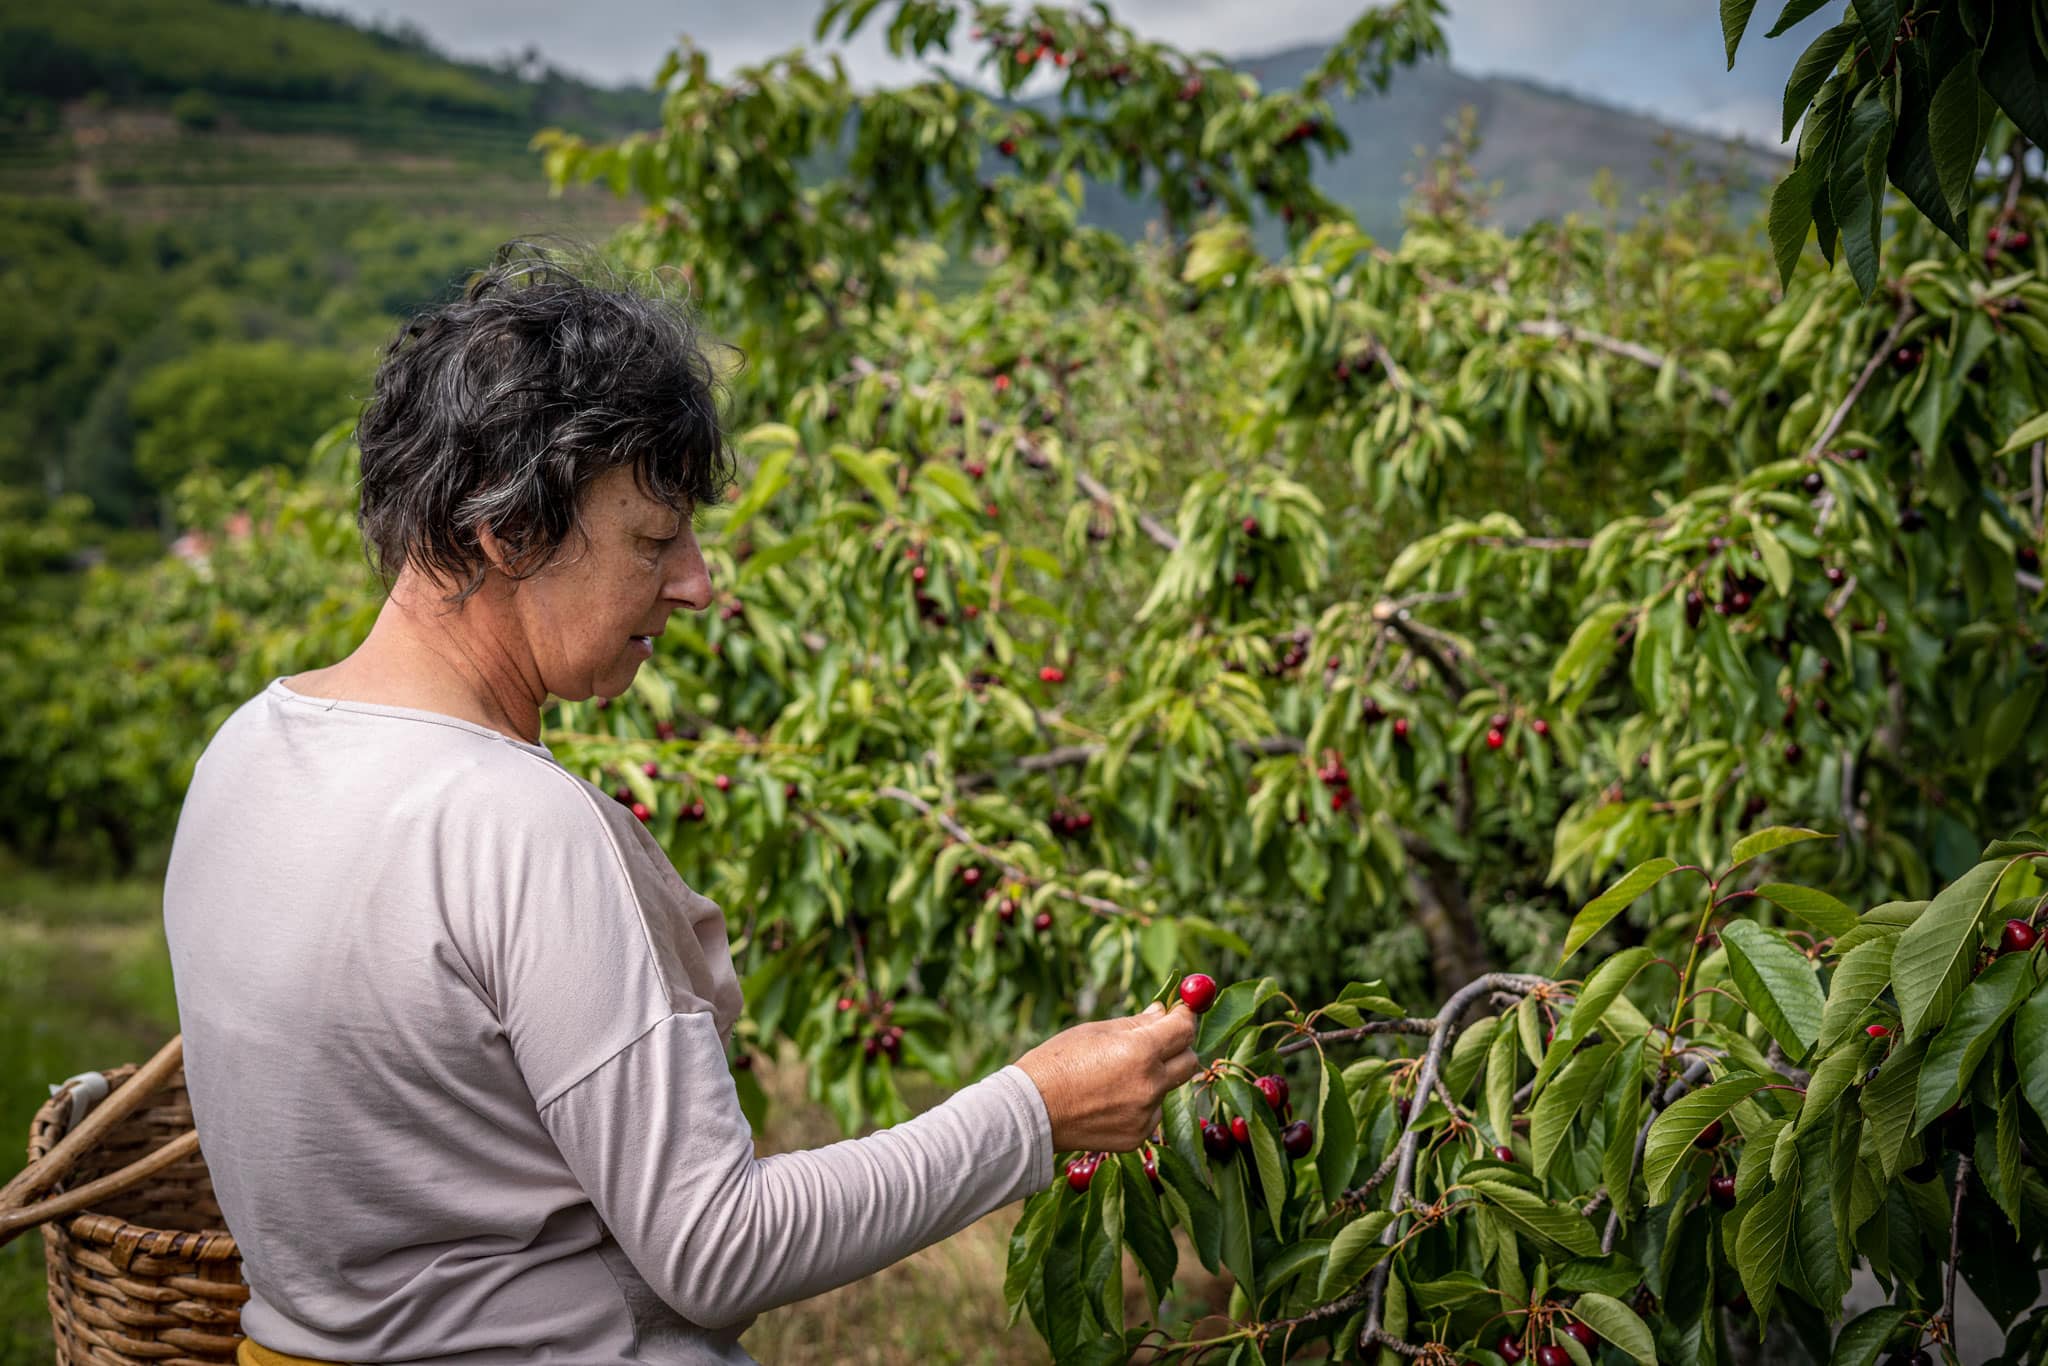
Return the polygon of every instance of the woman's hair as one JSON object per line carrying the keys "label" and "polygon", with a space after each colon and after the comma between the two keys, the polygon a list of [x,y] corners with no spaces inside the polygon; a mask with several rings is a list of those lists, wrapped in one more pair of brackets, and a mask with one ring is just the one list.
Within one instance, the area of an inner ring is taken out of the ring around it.
{"label": "woman's hair", "polygon": [[691,307],[656,284],[630,284],[584,249],[552,249],[517,240],[504,245],[455,300],[411,318],[386,350],[357,428],[361,473],[358,522],[366,552],[388,588],[406,564],[462,587],[446,599],[457,608],[482,586],[490,566],[477,535],[487,525],[504,548],[508,577],[521,581],[547,565],[578,523],[584,490],[595,478],[630,462],[640,491],[684,515],[720,500],[736,476],[734,460],[716,403],[722,390]]}

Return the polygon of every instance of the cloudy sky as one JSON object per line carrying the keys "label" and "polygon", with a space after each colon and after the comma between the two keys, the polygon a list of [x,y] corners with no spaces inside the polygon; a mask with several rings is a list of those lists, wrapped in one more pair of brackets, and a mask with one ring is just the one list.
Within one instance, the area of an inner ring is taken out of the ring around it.
{"label": "cloudy sky", "polygon": [[[1832,4],[1776,40],[1761,39],[1780,5],[1760,5],[1733,72],[1726,69],[1715,4],[1708,0],[1447,0],[1451,61],[1467,73],[1523,75],[1680,125],[1778,146],[1782,87],[1799,53],[1814,34],[1843,17]],[[608,84],[646,83],[679,35],[689,34],[723,72],[800,46],[817,49],[812,37],[818,0],[593,0],[567,6],[556,0],[313,0],[314,4],[368,20],[415,23],[446,51],[486,60],[537,46],[555,65]],[[1335,37],[1363,5],[1311,0],[1110,0],[1117,18],[1143,34],[1185,49],[1248,56]],[[921,68],[889,57],[879,33],[884,25],[872,21],[855,43],[840,50],[852,77],[863,86],[916,78]]]}

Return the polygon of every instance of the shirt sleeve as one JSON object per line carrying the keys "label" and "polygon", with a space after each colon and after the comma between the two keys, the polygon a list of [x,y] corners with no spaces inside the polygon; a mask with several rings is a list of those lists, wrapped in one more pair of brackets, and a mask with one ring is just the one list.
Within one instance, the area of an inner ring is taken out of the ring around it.
{"label": "shirt sleeve", "polygon": [[1050,1124],[1042,1098],[1028,1075],[1012,1064],[901,1126],[813,1150],[757,1158],[714,1019],[702,1012],[670,1015],[540,1109],[542,1120],[603,1221],[649,1285],[679,1314],[706,1328],[730,1327],[774,1307],[859,1279],[958,1231],[993,1210],[1044,1187],[1053,1179]]}

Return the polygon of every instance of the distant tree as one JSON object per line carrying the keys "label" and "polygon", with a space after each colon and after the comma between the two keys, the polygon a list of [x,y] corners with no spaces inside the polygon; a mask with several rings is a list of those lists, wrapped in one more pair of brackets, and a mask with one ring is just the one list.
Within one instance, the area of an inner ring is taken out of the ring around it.
{"label": "distant tree", "polygon": [[137,385],[130,398],[137,470],[158,489],[170,490],[186,473],[207,469],[232,477],[274,463],[296,463],[315,437],[353,410],[356,391],[367,383],[367,363],[339,350],[306,350],[282,340],[215,343],[152,369]]}

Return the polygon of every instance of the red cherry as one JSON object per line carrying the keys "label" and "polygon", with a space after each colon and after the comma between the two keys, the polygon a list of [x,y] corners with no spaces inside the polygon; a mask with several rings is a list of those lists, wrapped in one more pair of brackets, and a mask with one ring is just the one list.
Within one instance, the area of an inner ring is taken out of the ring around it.
{"label": "red cherry", "polygon": [[2009,919],[2005,924],[2001,938],[2001,952],[2026,952],[2034,947],[2039,937],[2038,931],[2027,921],[2019,919]]}
{"label": "red cherry", "polygon": [[1252,537],[1258,536],[1260,532],[1260,524],[1254,516],[1245,516],[1241,522],[1241,528],[1245,535]]}
{"label": "red cherry", "polygon": [[1537,1366],[1572,1366],[1572,1360],[1568,1351],[1561,1346],[1545,1345],[1537,1348],[1536,1359]]}
{"label": "red cherry", "polygon": [[1526,1354],[1525,1349],[1511,1336],[1502,1336],[1494,1347],[1495,1353],[1511,1366],[1523,1360]]}
{"label": "red cherry", "polygon": [[1723,1209],[1732,1208],[1736,1202],[1736,1182],[1734,1176],[1723,1174],[1716,1174],[1709,1179],[1709,1194],[1713,1203]]}
{"label": "red cherry", "polygon": [[1220,1161],[1229,1158],[1233,1153],[1235,1146],[1229,1130],[1225,1125],[1210,1121],[1204,1121],[1202,1130],[1204,1147],[1209,1156]]}
{"label": "red cherry", "polygon": [[1085,1192],[1089,1187],[1098,1164],[1093,1158],[1084,1156],[1071,1161],[1066,1168],[1066,1177],[1069,1188],[1077,1192]]}
{"label": "red cherry", "polygon": [[836,1001],[837,1009],[841,1012],[845,1012],[852,1009],[855,1003],[851,997],[842,996]]}
{"label": "red cherry", "polygon": [[1506,1145],[1496,1145],[1493,1150],[1493,1154],[1496,1160],[1504,1164],[1513,1164],[1516,1160],[1514,1150]]}
{"label": "red cherry", "polygon": [[651,820],[651,813],[648,807],[643,803],[633,802],[630,809],[633,815],[644,824]]}
{"label": "red cherry", "polygon": [[1007,374],[999,374],[994,379],[993,386],[998,393],[1005,392],[1011,387],[1011,380]]}
{"label": "red cherry", "polygon": [[1889,1036],[1891,1031],[1887,1026],[1874,1023],[1866,1027],[1865,1033],[1872,1038],[1883,1038]]}
{"label": "red cherry", "polygon": [[1531,729],[1538,737],[1547,737],[1550,732],[1550,726],[1546,720],[1539,718],[1531,721]]}
{"label": "red cherry", "polygon": [[1004,139],[998,144],[1000,153],[1006,157],[1014,157],[1017,149],[1014,141],[1010,139]]}
{"label": "red cherry", "polygon": [[911,576],[914,582],[920,583],[925,582],[928,576],[928,568],[920,563],[913,568]]}
{"label": "red cherry", "polygon": [[1286,1125],[1282,1132],[1281,1138],[1283,1149],[1291,1159],[1299,1159],[1308,1155],[1313,1146],[1313,1127],[1307,1122],[1298,1120]]}
{"label": "red cherry", "polygon": [[1408,736],[1410,727],[1407,717],[1396,717],[1393,723],[1392,729],[1396,737],[1404,739]]}
{"label": "red cherry", "polygon": [[616,788],[613,795],[620,804],[630,804],[634,798],[630,789],[624,786]]}
{"label": "red cherry", "polygon": [[1598,1335],[1586,1323],[1579,1321],[1571,1321],[1564,1326],[1564,1331],[1590,1351],[1596,1347],[1599,1341]]}
{"label": "red cherry", "polygon": [[729,791],[731,784],[731,780],[729,775],[723,774],[715,775],[714,784],[718,790],[722,792]]}
{"label": "red cherry", "polygon": [[659,766],[656,762],[648,761],[643,764],[643,771],[646,776],[650,778],[655,778],[659,776],[660,772]]}
{"label": "red cherry", "polygon": [[1050,684],[1064,683],[1065,675],[1063,670],[1055,666],[1048,665],[1041,668],[1039,672],[1040,681]]}
{"label": "red cherry", "polygon": [[796,800],[800,791],[799,787],[795,782],[786,783],[785,790],[785,798],[792,801]]}
{"label": "red cherry", "polygon": [[1235,1115],[1229,1119],[1229,1129],[1234,1142],[1239,1145],[1249,1145],[1250,1139],[1250,1131],[1248,1122],[1243,1115]]}
{"label": "red cherry", "polygon": [[656,723],[656,732],[659,739],[668,740],[675,738],[676,728],[672,722],[660,721]]}
{"label": "red cherry", "polygon": [[1052,928],[1053,918],[1049,912],[1042,911],[1034,917],[1033,928],[1038,932],[1042,933]]}
{"label": "red cherry", "polygon": [[1497,750],[1503,746],[1505,738],[1503,732],[1498,728],[1488,730],[1485,737],[1485,741],[1489,749]]}
{"label": "red cherry", "polygon": [[690,805],[689,810],[690,818],[694,820],[701,820],[707,812],[702,800],[695,800]]}
{"label": "red cherry", "polygon": [[1183,1004],[1196,1014],[1206,1012],[1213,1003],[1218,993],[1217,984],[1211,976],[1203,973],[1192,973],[1183,978],[1179,987],[1179,995]]}
{"label": "red cherry", "polygon": [[1723,1135],[1723,1126],[1718,1119],[1708,1125],[1697,1137],[1694,1142],[1695,1147],[1703,1149],[1711,1149],[1719,1144]]}
{"label": "red cherry", "polygon": [[1277,1075],[1265,1075],[1257,1078],[1255,1085],[1271,1108],[1278,1111],[1286,1104],[1289,1096],[1289,1085],[1284,1077]]}
{"label": "red cherry", "polygon": [[959,875],[960,881],[964,884],[970,886],[978,884],[982,875],[981,871],[977,866],[969,865],[960,870]]}
{"label": "red cherry", "polygon": [[1158,1172],[1157,1155],[1151,1147],[1147,1146],[1141,1151],[1141,1164],[1150,1182],[1155,1190],[1163,1190],[1163,1184]]}

